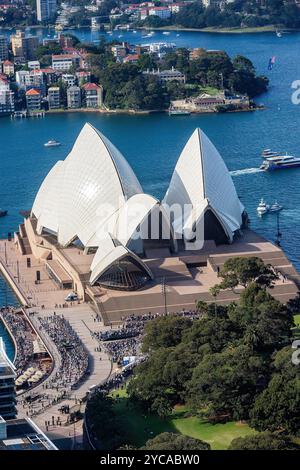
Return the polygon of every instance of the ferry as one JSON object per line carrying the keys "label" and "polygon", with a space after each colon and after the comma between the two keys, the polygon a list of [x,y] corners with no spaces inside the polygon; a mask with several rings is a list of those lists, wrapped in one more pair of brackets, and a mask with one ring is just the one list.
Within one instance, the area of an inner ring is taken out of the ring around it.
{"label": "ferry", "polygon": [[264,161],[260,168],[261,169],[265,171],[273,171],[283,169],[295,168],[300,167],[300,158],[292,155],[287,155],[283,156],[281,155],[277,155],[275,156],[265,157]]}
{"label": "ferry", "polygon": [[191,114],[190,111],[182,109],[177,109],[173,108],[175,109],[169,109],[169,114],[170,116],[177,115],[189,115]]}
{"label": "ferry", "polygon": [[61,143],[55,140],[50,140],[43,145],[46,147],[56,147],[61,145]]}

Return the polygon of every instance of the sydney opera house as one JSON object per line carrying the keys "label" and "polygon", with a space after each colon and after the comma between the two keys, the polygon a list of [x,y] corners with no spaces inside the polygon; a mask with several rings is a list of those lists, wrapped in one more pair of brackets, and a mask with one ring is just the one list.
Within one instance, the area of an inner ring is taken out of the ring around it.
{"label": "sydney opera house", "polygon": [[120,308],[119,300],[129,313],[158,307],[161,303],[161,282],[166,280],[174,307],[193,304],[205,282],[205,276],[216,272],[216,264],[213,259],[213,254],[222,253],[240,242],[248,218],[238,197],[228,169],[216,148],[202,130],[196,129],[188,140],[177,162],[167,191],[162,201],[144,192],[134,172],[118,149],[104,135],[87,123],[81,131],[71,151],[65,160],[56,163],[44,180],[37,194],[30,214],[25,220],[15,238],[21,254],[32,254],[59,288],[76,292],[79,298],[94,303],[100,311],[105,308],[117,312]]}

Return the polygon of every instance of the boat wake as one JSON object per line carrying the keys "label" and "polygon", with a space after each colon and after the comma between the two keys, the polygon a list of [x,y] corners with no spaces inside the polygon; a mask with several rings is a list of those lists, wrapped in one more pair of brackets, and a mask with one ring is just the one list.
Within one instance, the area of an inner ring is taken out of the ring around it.
{"label": "boat wake", "polygon": [[231,176],[237,176],[251,174],[262,172],[262,171],[264,171],[259,168],[246,168],[248,169],[244,169],[238,170],[230,171]]}

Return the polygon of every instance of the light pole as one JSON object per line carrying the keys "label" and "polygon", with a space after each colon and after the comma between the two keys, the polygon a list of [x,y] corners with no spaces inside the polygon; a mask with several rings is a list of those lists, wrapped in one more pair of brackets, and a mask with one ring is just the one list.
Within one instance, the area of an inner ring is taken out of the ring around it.
{"label": "light pole", "polygon": [[277,230],[275,243],[278,247],[279,246],[281,245],[281,241],[282,233],[280,231],[279,217],[280,213],[278,212],[276,213],[277,219]]}
{"label": "light pole", "polygon": [[164,298],[164,303],[165,315],[167,315],[167,296],[165,277],[162,278],[161,287],[161,291]]}

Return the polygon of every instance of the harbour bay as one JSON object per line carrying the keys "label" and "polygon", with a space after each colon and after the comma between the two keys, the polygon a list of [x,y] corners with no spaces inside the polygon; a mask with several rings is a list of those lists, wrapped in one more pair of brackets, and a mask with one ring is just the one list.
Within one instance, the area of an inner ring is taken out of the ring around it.
{"label": "harbour bay", "polygon": [[[262,196],[270,203],[276,199],[285,207],[280,216],[280,227],[283,235],[282,246],[291,260],[300,268],[300,259],[296,249],[300,236],[300,194],[298,182],[300,170],[288,170],[272,174],[259,171],[261,150],[267,147],[299,156],[299,107],[291,103],[291,82],[300,77],[298,33],[286,34],[280,40],[272,33],[238,35],[172,31],[168,37],[157,31],[151,41],[169,41],[185,47],[202,47],[210,49],[223,49],[232,56],[240,53],[250,58],[260,74],[266,74],[270,80],[270,91],[256,100],[265,105],[266,110],[247,113],[219,114],[180,116],[169,116],[163,113],[139,116],[127,115],[106,115],[94,113],[68,113],[48,115],[43,119],[11,120],[7,118],[0,119],[0,207],[9,211],[8,217],[0,219],[0,236],[4,237],[8,231],[16,230],[21,220],[20,210],[30,208],[37,190],[44,177],[57,160],[65,158],[82,126],[88,121],[101,131],[119,147],[135,171],[145,191],[161,198],[167,188],[175,163],[184,144],[195,127],[201,127],[216,145],[231,172],[240,197],[250,216],[252,229],[274,242],[276,230],[276,217],[269,215],[262,219],[257,218],[256,207]],[[149,42],[149,38],[143,38],[141,31],[136,34],[124,32],[111,36],[105,35],[107,39],[129,40],[138,43]],[[87,29],[70,31],[86,41],[100,41],[101,34]],[[63,143],[62,147],[46,149],[43,144],[53,138]],[[276,65],[272,71],[267,71],[268,59],[276,55]],[[0,292],[0,304],[4,303],[3,288]],[[41,30],[37,30],[37,34],[46,34]]]}

